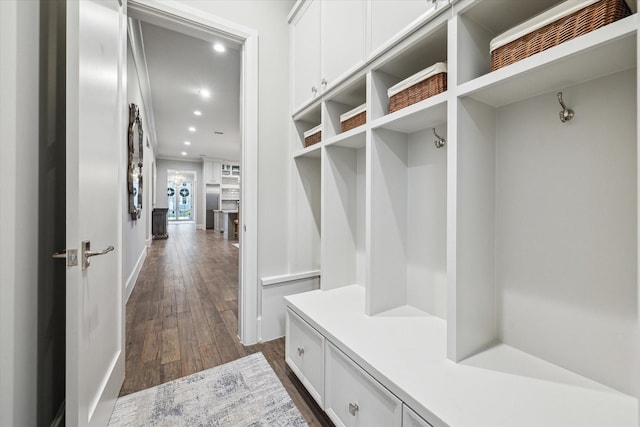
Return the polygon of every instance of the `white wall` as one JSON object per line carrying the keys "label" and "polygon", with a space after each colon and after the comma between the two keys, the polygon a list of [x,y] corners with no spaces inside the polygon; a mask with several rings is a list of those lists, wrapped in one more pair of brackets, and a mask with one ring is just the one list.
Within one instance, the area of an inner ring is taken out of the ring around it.
{"label": "white wall", "polygon": [[0,120],[0,187],[2,191],[2,201],[0,205],[0,426],[31,426],[36,424],[36,397],[37,279],[38,225],[38,138],[39,86],[38,82],[39,62],[39,3],[34,1],[2,0],[0,6]]}
{"label": "white wall", "polygon": [[258,278],[282,274],[287,271],[288,194],[289,190],[288,109],[289,72],[287,15],[294,3],[294,0],[246,1],[223,0],[207,2],[194,0],[180,2],[258,31],[259,49],[259,65],[258,194]]}
{"label": "white wall", "polygon": [[[144,105],[138,72],[129,44],[128,43],[127,62],[127,105],[133,103],[138,106],[142,120],[145,141],[143,155],[143,206],[141,218],[134,221],[126,208],[122,213],[124,217],[123,224],[123,281],[125,288],[125,294],[128,299],[146,256],[146,244],[150,243],[151,237],[150,227],[152,206],[151,204],[152,180],[151,166],[154,160],[154,154],[151,144],[147,147],[149,136],[149,129],[146,120],[149,116]],[[123,187],[124,206],[128,207],[128,189]],[[123,164],[126,171],[128,154],[125,149],[125,156]],[[125,113],[128,121],[128,109]],[[134,143],[138,143],[136,134]]]}

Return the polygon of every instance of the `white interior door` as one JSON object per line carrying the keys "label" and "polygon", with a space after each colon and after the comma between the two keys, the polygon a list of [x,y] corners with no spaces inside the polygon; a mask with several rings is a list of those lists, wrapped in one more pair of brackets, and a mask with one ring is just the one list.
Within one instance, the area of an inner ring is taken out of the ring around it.
{"label": "white interior door", "polygon": [[[121,169],[126,143],[126,83],[123,79],[126,55],[126,1],[116,0],[68,0],[67,5],[67,119],[66,240],[69,264],[69,249],[77,249],[77,265],[67,267],[66,348],[66,423],[75,426],[106,426],[124,378],[124,326],[121,263],[124,174]],[[113,246],[115,250],[90,258],[90,265],[83,268],[83,241],[90,241],[90,250],[98,252]]]}

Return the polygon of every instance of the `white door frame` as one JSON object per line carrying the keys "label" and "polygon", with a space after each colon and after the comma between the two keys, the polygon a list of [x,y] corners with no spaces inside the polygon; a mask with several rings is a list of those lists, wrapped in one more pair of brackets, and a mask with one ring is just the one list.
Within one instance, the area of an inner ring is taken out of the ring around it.
{"label": "white door frame", "polygon": [[257,234],[258,200],[257,190],[258,176],[258,34],[255,30],[188,6],[176,1],[128,0],[128,15],[167,28],[180,32],[206,32],[242,43],[241,104],[241,186],[242,202],[240,206],[240,215],[242,222],[239,227],[240,247],[238,312],[238,332],[241,343],[248,345],[258,342],[258,311]]}

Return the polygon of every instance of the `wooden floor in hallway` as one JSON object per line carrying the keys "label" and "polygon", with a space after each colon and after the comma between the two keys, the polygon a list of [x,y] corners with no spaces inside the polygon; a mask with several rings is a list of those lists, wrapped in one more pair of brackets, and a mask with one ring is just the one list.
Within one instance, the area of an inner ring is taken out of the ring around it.
{"label": "wooden floor in hallway", "polygon": [[154,240],[148,249],[148,253],[135,287],[126,305],[126,366],[125,379],[120,395],[125,395],[262,351],[300,411],[310,426],[329,426],[333,425],[284,362],[284,338],[249,346],[242,345],[237,338],[238,249],[213,230],[196,230],[194,224],[170,224],[168,240]]}

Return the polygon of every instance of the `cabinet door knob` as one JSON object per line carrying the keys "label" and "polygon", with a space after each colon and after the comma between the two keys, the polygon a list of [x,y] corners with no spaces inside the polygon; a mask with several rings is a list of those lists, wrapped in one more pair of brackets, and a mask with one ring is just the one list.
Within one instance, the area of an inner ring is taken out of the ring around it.
{"label": "cabinet door knob", "polygon": [[297,348],[298,355],[301,356],[304,354],[304,348],[299,348],[301,347]]}
{"label": "cabinet door knob", "polygon": [[359,409],[358,405],[355,403],[349,403],[349,411],[352,416],[355,416]]}
{"label": "cabinet door knob", "polygon": [[321,85],[325,87],[327,86],[327,81],[324,77],[321,82]]}
{"label": "cabinet door knob", "polygon": [[316,95],[318,91],[316,87],[314,86],[312,86],[311,90],[315,97],[315,95]]}

